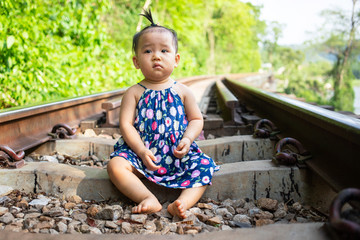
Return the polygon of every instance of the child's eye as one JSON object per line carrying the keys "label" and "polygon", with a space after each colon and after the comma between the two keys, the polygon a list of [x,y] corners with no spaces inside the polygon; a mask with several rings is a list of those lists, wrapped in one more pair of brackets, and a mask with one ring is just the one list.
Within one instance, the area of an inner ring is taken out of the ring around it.
{"label": "child's eye", "polygon": [[168,52],[168,50],[164,49],[163,48],[162,53]]}
{"label": "child's eye", "polygon": [[145,50],[144,53],[151,53],[151,50]]}

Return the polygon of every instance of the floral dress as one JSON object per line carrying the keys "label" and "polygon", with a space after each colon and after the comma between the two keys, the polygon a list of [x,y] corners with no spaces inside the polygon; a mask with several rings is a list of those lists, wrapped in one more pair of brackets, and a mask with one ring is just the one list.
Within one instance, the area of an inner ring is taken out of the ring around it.
{"label": "floral dress", "polygon": [[185,114],[184,107],[180,97],[172,87],[162,90],[156,90],[148,89],[139,83],[139,85],[146,88],[137,105],[134,126],[137,130],[145,146],[150,149],[156,158],[155,164],[162,167],[155,171],[148,170],[139,157],[131,150],[122,137],[118,141],[114,147],[114,152],[111,154],[111,158],[118,156],[125,158],[142,174],[151,181],[163,186],[171,188],[189,188],[203,186],[211,183],[212,176],[214,172],[219,170],[219,168],[210,157],[204,154],[199,148],[195,142],[191,144],[189,152],[181,159],[176,158],[173,153],[174,150],[182,138],[188,124],[187,118]]}

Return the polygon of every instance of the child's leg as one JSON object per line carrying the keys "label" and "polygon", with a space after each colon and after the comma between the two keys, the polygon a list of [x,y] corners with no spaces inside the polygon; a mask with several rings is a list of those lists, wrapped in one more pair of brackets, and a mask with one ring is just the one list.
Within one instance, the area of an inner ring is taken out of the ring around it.
{"label": "child's leg", "polygon": [[185,215],[186,210],[190,208],[196,204],[201,197],[205,191],[207,186],[206,185],[204,186],[185,189],[181,192],[180,196],[174,202],[169,205],[167,210],[168,210],[171,215],[176,215],[181,218],[186,218],[186,213]]}
{"label": "child's leg", "polygon": [[138,206],[134,207],[132,210],[133,213],[150,213],[160,211],[162,207],[158,200],[146,187],[139,178],[141,176],[139,172],[125,159],[121,157],[115,157],[110,160],[107,166],[108,173],[111,180],[121,193],[122,193],[126,196],[138,204]]}

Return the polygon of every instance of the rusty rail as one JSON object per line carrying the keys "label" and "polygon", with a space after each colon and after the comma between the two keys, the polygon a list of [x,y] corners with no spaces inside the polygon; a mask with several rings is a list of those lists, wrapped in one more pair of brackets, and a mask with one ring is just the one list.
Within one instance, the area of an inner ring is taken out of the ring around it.
{"label": "rusty rail", "polygon": [[62,101],[34,106],[20,109],[12,109],[0,112],[0,145],[5,145],[9,147],[14,151],[24,151],[36,146],[47,141],[53,137],[47,133],[50,133],[55,125],[60,124],[66,124],[72,127],[77,126],[80,121],[102,113],[101,103],[106,101],[109,99],[120,96],[124,93],[124,89],[117,90],[70,99]]}
{"label": "rusty rail", "polygon": [[312,153],[312,160],[307,162],[308,166],[317,173],[337,191],[350,187],[360,187],[359,175],[360,169],[360,120],[312,105],[252,87],[235,80],[228,79],[225,83],[240,100],[252,108],[256,110],[256,114],[264,118],[270,119],[278,128],[283,136],[293,136],[305,145],[303,146]]}

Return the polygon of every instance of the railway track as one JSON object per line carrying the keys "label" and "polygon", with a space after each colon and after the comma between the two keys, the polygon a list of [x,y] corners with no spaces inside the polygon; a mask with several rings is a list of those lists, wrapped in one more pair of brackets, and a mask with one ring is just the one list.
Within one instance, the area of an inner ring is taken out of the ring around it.
{"label": "railway track", "polygon": [[360,179],[357,174],[360,170],[359,153],[360,155],[360,119],[351,117],[302,102],[250,87],[237,81],[228,79],[225,83],[232,90],[236,96],[248,106],[254,109],[259,116],[270,119],[281,131],[281,136],[293,136],[304,144],[305,148],[310,151],[312,156],[311,161],[307,161],[307,165],[314,171],[327,181],[336,191],[350,187],[360,188]]}
{"label": "railway track", "polygon": [[[258,139],[269,139],[264,141],[274,149],[273,153],[263,153],[263,159],[270,159],[265,163],[272,167],[276,163],[288,167],[280,168],[285,171],[274,174],[289,174],[289,179],[283,185],[290,189],[287,194],[283,192],[266,188],[260,190],[261,181],[266,181],[260,176],[271,170],[260,170],[254,165],[254,178],[250,195],[254,200],[271,195],[288,201],[297,198],[301,200],[301,185],[294,184],[294,174],[303,175],[306,171],[307,177],[301,179],[311,178],[324,183],[312,190],[310,195],[318,191],[332,193],[322,197],[332,196],[344,188],[360,188],[360,179],[357,175],[360,171],[360,120],[270,92],[273,88],[274,81],[269,75],[247,74],[235,74],[224,76],[203,76],[179,79],[179,81],[191,87],[197,96],[197,100],[205,119],[203,139],[215,138],[212,143],[210,139],[200,147],[210,152],[218,159],[225,162],[224,169],[237,168],[239,153],[244,160],[245,148],[249,144],[242,139],[242,145],[237,145],[240,140],[233,135],[248,137],[252,135]],[[110,140],[104,145],[97,144],[97,140],[66,140],[87,129],[93,129],[96,133],[119,134],[118,121],[119,108],[124,89],[27,108],[0,112],[0,161],[5,167],[15,168],[11,174],[18,174],[26,163],[22,160],[24,155],[36,150],[42,152],[59,150],[59,144],[65,143],[63,149],[71,149],[74,142],[79,141],[72,147],[85,149],[84,152],[101,152],[100,148],[110,148],[114,142]],[[234,179],[234,185],[208,191],[207,196],[216,198],[236,197],[247,193],[247,185],[238,190]],[[36,165],[35,176],[51,167]],[[225,139],[224,147],[219,145],[219,139],[228,136],[230,140]],[[81,195],[92,197],[84,190],[75,190]],[[233,149],[238,146],[243,148],[241,154]],[[233,181],[232,177],[223,179],[219,177],[220,181]],[[36,190],[40,186],[30,185],[29,189]],[[16,181],[10,181],[9,185],[16,186]],[[53,187],[49,187],[46,191],[51,192]],[[110,189],[108,195],[115,194]],[[353,231],[359,231],[357,225]],[[270,173],[268,178],[275,178]],[[323,206],[326,210],[330,206]],[[103,155],[109,154],[106,150]],[[103,181],[109,181],[104,177]],[[160,191],[159,195],[165,194]]]}

